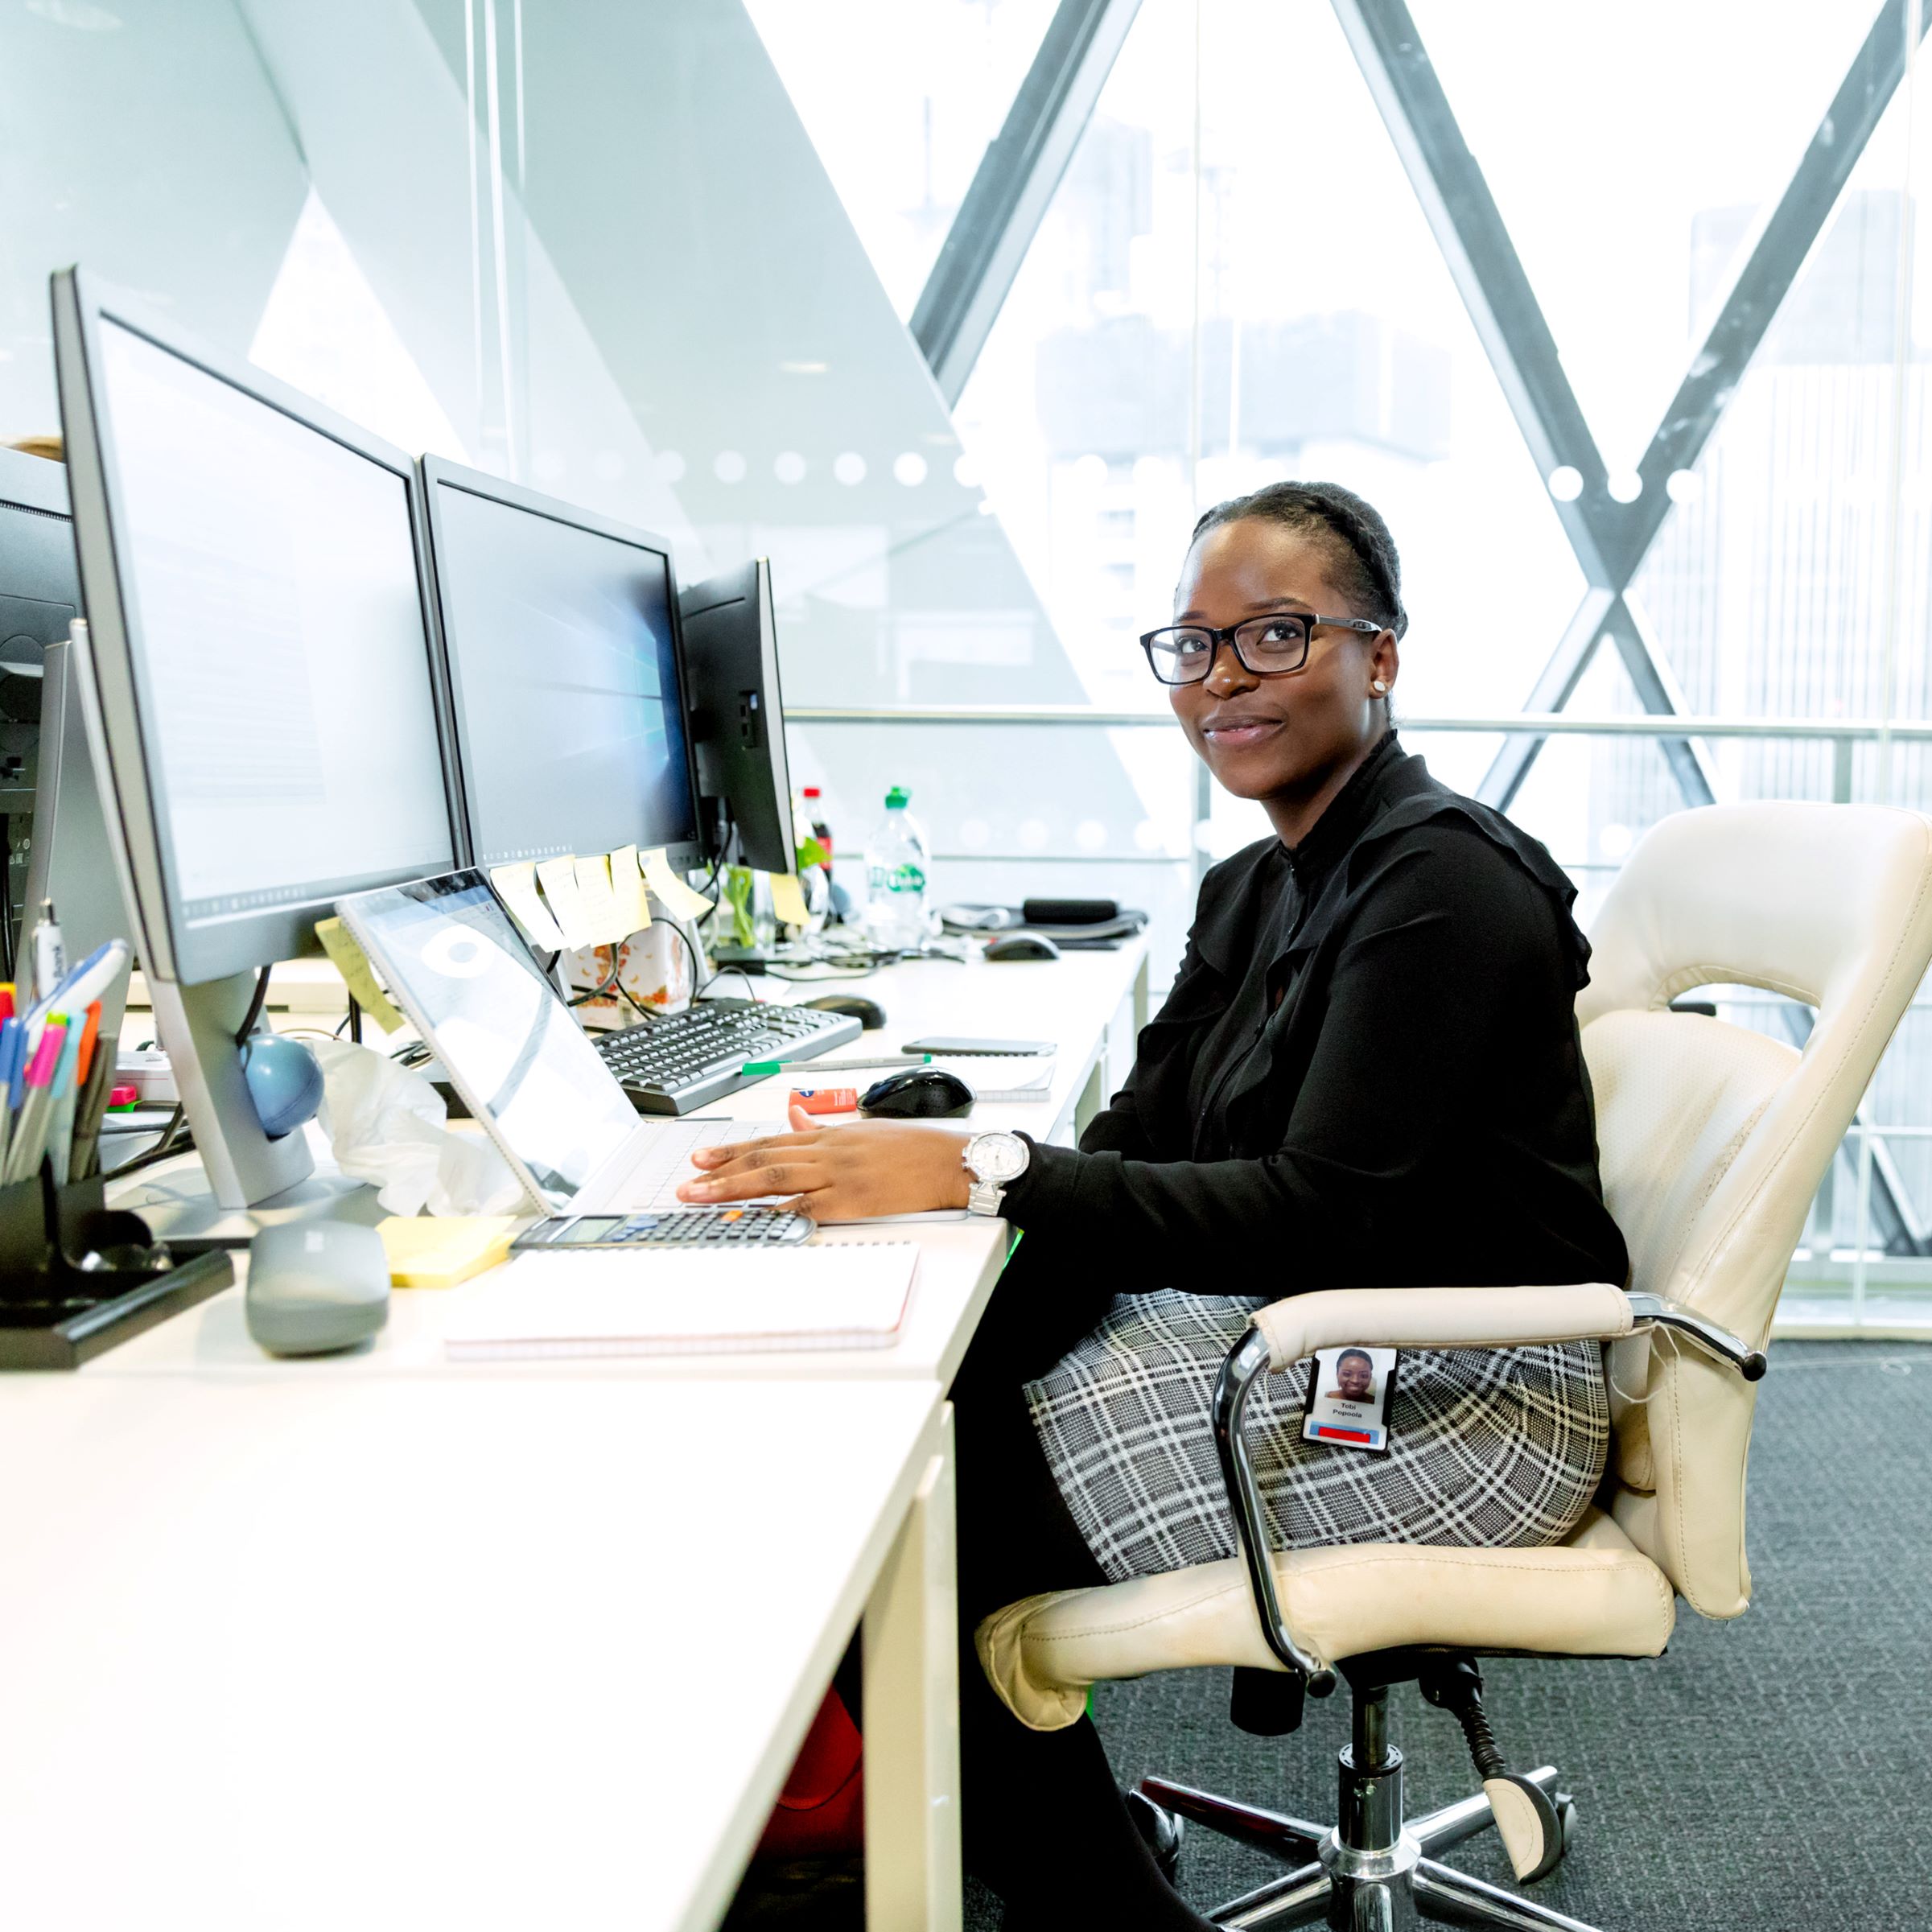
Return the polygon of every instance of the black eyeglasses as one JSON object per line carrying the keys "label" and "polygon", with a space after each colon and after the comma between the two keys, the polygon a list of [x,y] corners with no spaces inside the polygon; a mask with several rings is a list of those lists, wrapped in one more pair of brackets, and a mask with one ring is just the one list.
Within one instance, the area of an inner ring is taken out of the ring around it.
{"label": "black eyeglasses", "polygon": [[1300,669],[1306,661],[1314,628],[1323,625],[1374,636],[1386,627],[1369,620],[1298,613],[1280,613],[1251,619],[1227,630],[1199,625],[1172,627],[1144,633],[1139,640],[1155,677],[1164,685],[1175,686],[1201,682],[1209,676],[1217,648],[1227,645],[1245,669],[1257,676],[1277,675]]}

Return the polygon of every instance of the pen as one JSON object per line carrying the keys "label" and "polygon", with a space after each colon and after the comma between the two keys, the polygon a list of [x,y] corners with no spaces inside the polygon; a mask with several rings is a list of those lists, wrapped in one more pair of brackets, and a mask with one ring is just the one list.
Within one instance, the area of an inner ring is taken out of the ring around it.
{"label": "pen", "polygon": [[24,1077],[25,1095],[18,1118],[5,1172],[8,1184],[30,1178],[38,1171],[43,1151],[52,1101],[51,1084],[68,1030],[64,1017],[50,1017]]}
{"label": "pen", "polygon": [[849,1058],[816,1058],[809,1055],[745,1062],[741,1070],[744,1077],[760,1077],[809,1065],[815,1071],[827,1072],[869,1069],[907,1068],[929,1064],[932,1055],[900,1055]]}

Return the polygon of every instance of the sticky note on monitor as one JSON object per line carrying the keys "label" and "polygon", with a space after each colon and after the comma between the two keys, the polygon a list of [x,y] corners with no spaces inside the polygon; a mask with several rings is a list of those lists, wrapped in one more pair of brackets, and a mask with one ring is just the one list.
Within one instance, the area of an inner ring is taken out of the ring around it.
{"label": "sticky note on monitor", "polygon": [[319,921],[315,930],[327,954],[340,974],[351,995],[385,1032],[393,1032],[404,1024],[404,1018],[375,981],[371,964],[358,942],[338,917]]}
{"label": "sticky note on monitor", "polygon": [[778,920],[789,925],[803,926],[809,922],[809,916],[801,883],[796,875],[791,874],[769,874],[774,911]]}
{"label": "sticky note on monitor", "polygon": [[698,917],[711,911],[711,903],[678,878],[670,867],[664,848],[653,848],[643,853],[641,863],[651,892],[674,917],[689,919]]}
{"label": "sticky note on monitor", "polygon": [[624,934],[641,932],[649,925],[651,917],[638,850],[635,846],[626,846],[610,854],[609,874],[612,894],[625,924]]}
{"label": "sticky note on monitor", "polygon": [[533,863],[527,860],[496,867],[489,873],[492,884],[530,942],[542,950],[552,953],[565,950],[562,933],[538,894]]}
{"label": "sticky note on monitor", "polygon": [[594,944],[616,945],[637,928],[627,921],[613,892],[610,863],[606,855],[575,858],[574,867],[579,896]]}
{"label": "sticky note on monitor", "polygon": [[538,861],[534,870],[553,918],[560,930],[565,948],[572,950],[598,943],[583,903],[572,856]]}

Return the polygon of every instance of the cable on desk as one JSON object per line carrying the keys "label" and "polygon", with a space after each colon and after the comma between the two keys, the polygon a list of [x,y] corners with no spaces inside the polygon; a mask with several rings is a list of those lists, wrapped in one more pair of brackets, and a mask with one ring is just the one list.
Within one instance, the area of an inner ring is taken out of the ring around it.
{"label": "cable on desk", "polygon": [[246,1017],[235,1036],[237,1046],[245,1046],[260,1020],[266,1001],[272,966],[264,966],[259,969],[256,985]]}

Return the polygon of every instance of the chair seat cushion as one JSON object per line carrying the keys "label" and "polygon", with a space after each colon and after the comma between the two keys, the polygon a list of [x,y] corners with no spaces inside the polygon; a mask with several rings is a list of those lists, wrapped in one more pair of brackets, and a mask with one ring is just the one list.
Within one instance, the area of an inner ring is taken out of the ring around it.
{"label": "chair seat cushion", "polygon": [[[1665,1576],[1605,1515],[1592,1509],[1563,1547],[1501,1549],[1360,1544],[1279,1553],[1273,1558],[1285,1616],[1301,1646],[1326,1662],[1398,1646],[1440,1645],[1475,1650],[1649,1657],[1663,1650],[1675,1623],[1675,1596]],[[1028,1728],[1049,1731],[1077,1721],[1092,1683],[1209,1664],[1280,1668],[1264,1642],[1242,1563],[1230,1559],[1106,1587],[1040,1595],[1012,1604],[982,1621],[975,1634],[980,1661],[998,1695]]]}

